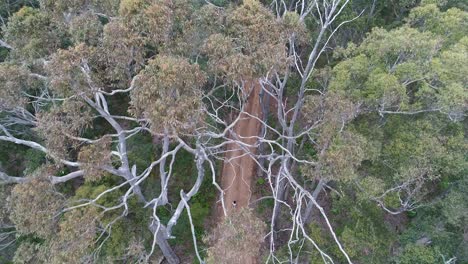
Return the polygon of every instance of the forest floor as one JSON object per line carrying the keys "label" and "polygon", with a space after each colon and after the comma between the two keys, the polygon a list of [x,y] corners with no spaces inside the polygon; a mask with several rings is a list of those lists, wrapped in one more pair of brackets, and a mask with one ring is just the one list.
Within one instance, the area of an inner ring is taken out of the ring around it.
{"label": "forest floor", "polygon": [[[245,85],[244,95],[248,97],[244,109],[244,113],[242,113],[240,118],[233,128],[233,132],[229,137],[242,143],[231,143],[227,145],[222,171],[221,187],[224,189],[224,198],[227,214],[241,208],[248,207],[252,196],[252,191],[251,187],[256,174],[257,165],[256,160],[251,156],[256,154],[257,150],[257,138],[261,131],[261,124],[255,117],[261,119],[262,115],[262,109],[260,101],[261,84],[257,81],[251,81]],[[218,221],[222,220],[224,216],[220,202],[216,211]],[[240,263],[256,263],[256,256],[247,256]]]}

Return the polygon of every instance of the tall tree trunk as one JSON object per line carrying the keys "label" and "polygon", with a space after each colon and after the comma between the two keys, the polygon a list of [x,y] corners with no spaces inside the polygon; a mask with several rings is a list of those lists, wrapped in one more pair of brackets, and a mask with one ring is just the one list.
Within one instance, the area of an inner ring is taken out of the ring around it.
{"label": "tall tree trunk", "polygon": [[175,253],[169,244],[166,238],[163,237],[160,239],[158,234],[157,243],[164,256],[169,264],[178,264],[180,263],[180,259],[179,258]]}
{"label": "tall tree trunk", "polygon": [[[271,96],[262,90],[266,88],[262,88],[260,94],[260,103],[262,107],[262,121],[266,123],[267,123],[269,113],[269,109],[270,101]],[[262,157],[258,159],[259,166],[257,168],[257,177],[262,177],[264,173],[263,172],[264,167],[265,169],[265,164],[266,158]],[[258,150],[258,154],[263,154],[265,148],[265,144],[260,143]],[[261,128],[260,136],[261,136],[265,135],[266,131],[266,126],[262,124],[262,130]]]}
{"label": "tall tree trunk", "polygon": [[277,191],[276,195],[275,204],[276,210],[273,212],[272,223],[274,229],[277,230],[277,229],[279,222],[279,217],[281,210],[281,202],[277,202],[279,201],[283,201],[285,197],[286,189],[286,185],[288,181],[283,175],[281,171],[284,168],[280,168],[280,170],[278,173],[276,180]]}
{"label": "tall tree trunk", "polygon": [[[313,209],[314,205],[311,201],[307,206],[302,218],[303,218],[304,223],[308,224],[309,223],[311,219],[310,219]],[[326,183],[326,181],[322,179],[320,179],[312,195],[314,199],[317,199],[318,196]]]}
{"label": "tall tree trunk", "polygon": [[149,226],[150,231],[154,234],[156,231],[158,232],[156,236],[156,243],[159,247],[162,253],[169,264],[179,264],[180,260],[170,245],[169,246],[166,229],[161,223],[158,231],[158,226],[155,222]]}

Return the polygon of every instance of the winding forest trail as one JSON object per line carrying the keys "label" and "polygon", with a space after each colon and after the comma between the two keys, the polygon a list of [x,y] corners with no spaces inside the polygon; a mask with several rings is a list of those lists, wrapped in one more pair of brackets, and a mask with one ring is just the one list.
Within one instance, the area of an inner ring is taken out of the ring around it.
{"label": "winding forest trail", "polygon": [[[222,172],[221,186],[224,191],[224,197],[227,213],[228,215],[235,210],[245,207],[248,207],[252,193],[251,187],[256,174],[257,162],[250,156],[256,154],[257,150],[257,138],[261,132],[261,123],[255,117],[262,119],[262,108],[260,102],[260,93],[262,88],[258,80],[250,81],[244,86],[244,95],[248,98],[245,104],[244,111],[241,115],[240,118],[233,128],[233,132],[228,136],[243,143],[229,143],[226,148]],[[256,256],[247,256],[238,263],[252,264],[256,262]],[[217,217],[218,221],[223,219],[224,215],[220,204],[218,204],[217,213]],[[236,201],[236,206],[232,203]]]}

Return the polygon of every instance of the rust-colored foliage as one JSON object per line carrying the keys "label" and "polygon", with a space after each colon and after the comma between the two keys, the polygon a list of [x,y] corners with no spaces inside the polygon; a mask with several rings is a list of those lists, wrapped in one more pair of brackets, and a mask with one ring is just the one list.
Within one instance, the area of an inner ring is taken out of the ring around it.
{"label": "rust-colored foliage", "polygon": [[102,67],[102,71],[99,75],[103,82],[109,83],[111,88],[125,87],[134,74],[138,72],[142,67],[143,63],[143,51],[144,39],[133,32],[120,21],[116,20],[105,25],[102,43],[102,47],[99,51],[99,60]]}
{"label": "rust-colored foliage", "polygon": [[144,10],[143,17],[147,24],[147,28],[145,33],[148,39],[148,43],[152,45],[160,45],[165,44],[168,40],[172,29],[173,19],[173,11],[171,8],[171,1],[167,0],[161,0],[151,5]]}
{"label": "rust-colored foliage", "polygon": [[73,146],[74,142],[72,138],[74,136],[78,136],[84,128],[88,127],[92,119],[91,113],[86,105],[80,101],[70,100],[64,102],[62,105],[53,107],[50,111],[38,113],[38,119],[37,126],[35,129],[45,140],[47,148],[52,152],[51,154],[61,157],[66,157],[68,154],[68,148]]}
{"label": "rust-colored foliage", "polygon": [[24,106],[27,101],[22,95],[22,91],[26,88],[29,82],[27,77],[26,72],[19,67],[13,64],[2,63],[0,66],[0,109],[11,109],[11,108]]}
{"label": "rust-colored foliage", "polygon": [[121,2],[120,9],[120,14],[123,18],[123,22],[128,29],[132,32],[143,38],[145,43],[156,47],[167,42],[172,28],[173,18],[173,4],[171,0],[158,0],[154,1],[142,0],[125,0]]}
{"label": "rust-colored foliage", "polygon": [[97,209],[93,207],[88,207],[84,209],[76,209],[64,214],[64,220],[60,222],[59,231],[56,237],[51,243],[50,254],[48,258],[49,263],[91,263],[92,259],[91,250],[92,246],[96,243],[96,237],[99,217],[99,213]]}
{"label": "rust-colored foliage", "polygon": [[17,184],[13,189],[9,201],[11,208],[11,212],[10,217],[20,234],[33,234],[46,239],[55,233],[57,220],[56,216],[63,204],[63,196],[56,192],[48,177],[52,170],[47,167],[42,167],[34,172],[31,179],[25,183]]}
{"label": "rust-colored foliage", "polygon": [[94,48],[86,46],[85,44],[80,44],[67,50],[59,50],[53,55],[51,60],[47,65],[47,71],[50,76],[50,86],[54,93],[62,97],[66,97],[81,94],[79,93],[84,93],[89,96],[99,89],[96,83],[92,80],[92,76],[87,77],[86,67],[93,64]]}
{"label": "rust-colored foliage", "polygon": [[206,236],[204,241],[212,245],[208,250],[208,254],[207,263],[221,263],[232,264],[239,263],[239,261],[244,260],[246,256],[254,256],[258,253],[265,234],[266,224],[254,215],[253,211],[247,208],[243,208],[234,212],[216,227],[212,234]]}
{"label": "rust-colored foliage", "polygon": [[286,50],[286,44],[288,40],[287,35],[283,32],[280,20],[275,18],[271,11],[264,7],[258,1],[245,1],[244,4],[233,10],[226,15],[225,24],[226,29],[214,34],[207,38],[203,50],[209,60],[209,70],[213,73],[224,77],[229,81],[239,81],[276,72],[282,72],[288,67],[289,62]]}
{"label": "rust-colored foliage", "polygon": [[150,61],[147,66],[138,77],[135,90],[132,91],[131,98],[132,112],[137,116],[141,116],[150,120],[152,130],[160,133],[166,130],[170,133],[189,133],[194,130],[201,119],[202,115],[201,88],[204,84],[206,79],[205,75],[196,64],[190,64],[188,60],[180,57],[173,56],[161,55]]}
{"label": "rust-colored foliage", "polygon": [[95,181],[100,179],[104,174],[102,167],[111,163],[111,154],[110,150],[111,142],[111,137],[105,137],[97,142],[86,146],[81,149],[78,155],[78,161],[82,164],[81,168],[85,170],[85,179],[88,181]]}

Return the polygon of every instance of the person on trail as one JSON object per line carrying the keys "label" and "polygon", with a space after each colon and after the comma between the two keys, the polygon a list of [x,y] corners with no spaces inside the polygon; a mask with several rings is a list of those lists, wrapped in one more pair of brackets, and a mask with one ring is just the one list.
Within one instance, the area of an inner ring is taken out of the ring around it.
{"label": "person on trail", "polygon": [[237,205],[237,202],[235,201],[233,201],[232,204],[235,209]]}

